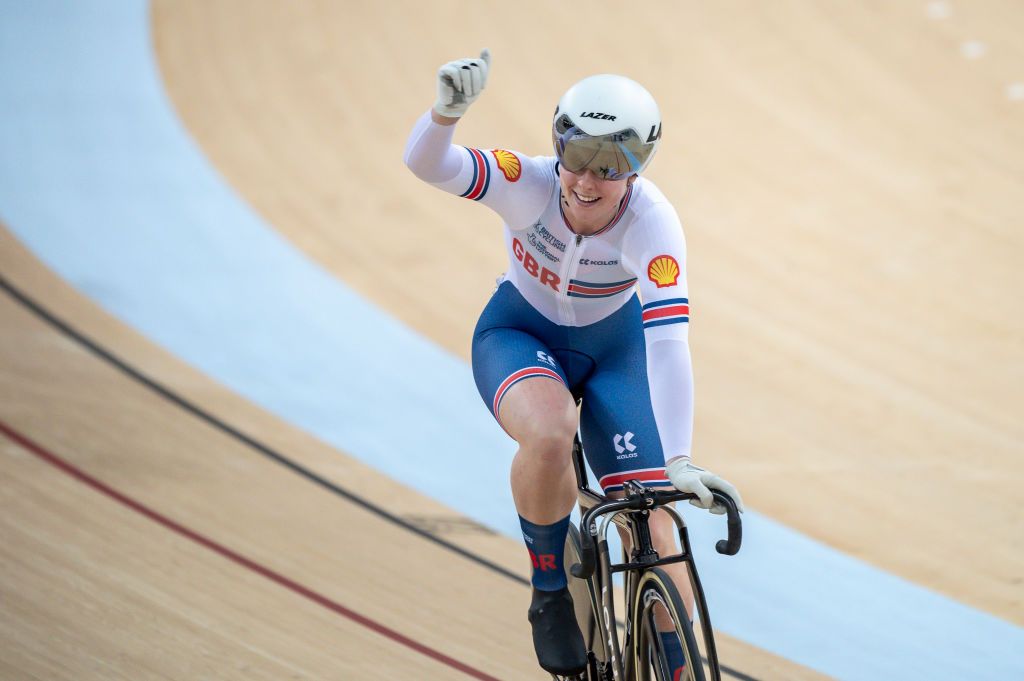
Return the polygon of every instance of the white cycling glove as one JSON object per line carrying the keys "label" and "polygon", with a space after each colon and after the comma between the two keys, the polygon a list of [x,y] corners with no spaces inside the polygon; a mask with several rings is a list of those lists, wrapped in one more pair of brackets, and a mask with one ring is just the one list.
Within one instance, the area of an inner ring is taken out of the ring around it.
{"label": "white cycling glove", "polygon": [[452,118],[460,118],[478,97],[486,85],[490,64],[490,54],[488,49],[483,49],[479,58],[471,58],[456,60],[443,65],[438,71],[437,82],[437,99],[433,108],[440,115]]}
{"label": "white cycling glove", "polygon": [[698,499],[691,499],[690,503],[695,506],[709,510],[715,514],[725,514],[725,508],[720,503],[715,503],[710,489],[714,489],[724,493],[732,498],[740,512],[744,511],[742,500],[737,490],[731,483],[708,471],[693,465],[688,458],[680,457],[669,462],[666,468],[666,474],[676,489],[697,495]]}

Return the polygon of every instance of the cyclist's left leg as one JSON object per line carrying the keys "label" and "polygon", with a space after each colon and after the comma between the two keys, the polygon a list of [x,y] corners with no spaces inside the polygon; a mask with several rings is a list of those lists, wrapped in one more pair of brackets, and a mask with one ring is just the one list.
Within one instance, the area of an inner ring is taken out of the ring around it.
{"label": "cyclist's left leg", "polygon": [[[622,485],[626,480],[639,479],[648,487],[673,489],[664,472],[664,461],[660,446],[654,448],[648,436],[643,436],[628,428],[602,429],[600,424],[617,422],[610,414],[595,416],[594,412],[601,409],[589,391],[584,397],[581,418],[584,446],[590,465],[608,496],[619,497],[623,496]],[[655,610],[655,625],[662,637],[662,644],[675,678],[681,678],[686,661],[682,642],[675,633],[675,627],[667,611]],[[649,517],[652,545],[661,557],[679,553],[676,525],[665,511],[655,511]],[[686,610],[686,615],[692,622],[694,598],[686,563],[674,563],[662,567],[675,584]],[[632,548],[632,539],[624,530],[618,528],[623,545],[628,555]],[[587,383],[600,391],[602,380],[595,382]],[[648,446],[657,452],[643,451]]]}
{"label": "cyclist's left leg", "polygon": [[[614,352],[602,355],[585,388],[581,412],[581,432],[589,463],[605,492],[611,496],[620,495],[624,481],[635,479],[650,487],[673,488],[665,473],[665,459],[650,398],[646,368],[646,358],[641,329],[637,322],[634,333],[628,327],[619,332]],[[650,525],[653,547],[662,555],[671,555],[679,552],[675,525],[668,513],[662,511],[651,514]],[[693,595],[686,564],[678,563],[664,567],[678,590],[691,620],[693,609]],[[666,613],[656,617],[656,628],[666,633],[666,644],[674,667],[678,670],[685,659],[678,639],[667,634],[675,629]],[[629,547],[630,537],[624,537],[624,544]]]}

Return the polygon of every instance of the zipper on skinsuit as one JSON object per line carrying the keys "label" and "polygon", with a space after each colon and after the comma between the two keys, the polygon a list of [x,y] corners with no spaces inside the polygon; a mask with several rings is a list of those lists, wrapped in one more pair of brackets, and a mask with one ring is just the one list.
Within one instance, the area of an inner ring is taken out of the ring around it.
{"label": "zipper on skinsuit", "polygon": [[579,259],[578,255],[584,236],[580,234],[576,234],[570,252],[566,255],[567,263],[567,267],[562,277],[561,286],[562,290],[560,291],[558,300],[560,320],[563,325],[571,325],[575,323],[575,317],[569,297],[568,292],[570,284],[570,280],[574,277],[578,268]]}

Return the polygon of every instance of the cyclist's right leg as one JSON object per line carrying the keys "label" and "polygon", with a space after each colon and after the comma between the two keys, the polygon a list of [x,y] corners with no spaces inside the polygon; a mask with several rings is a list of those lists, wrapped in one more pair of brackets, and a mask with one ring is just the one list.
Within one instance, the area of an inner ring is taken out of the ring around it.
{"label": "cyclist's right leg", "polygon": [[509,390],[499,409],[499,419],[506,430],[520,444],[511,471],[512,492],[533,566],[533,593],[529,614],[538,661],[545,670],[557,674],[579,674],[586,665],[586,650],[577,622],[564,571],[564,550],[569,523],[569,514],[576,499],[575,473],[571,461],[571,451],[577,415],[574,401],[562,383],[532,377],[521,382]]}
{"label": "cyclist's right leg", "polygon": [[510,473],[513,495],[533,567],[532,583],[534,590],[529,614],[538,661],[549,672],[564,675],[582,673],[586,664],[586,652],[566,583],[564,568],[564,553],[570,512],[575,500],[575,480],[571,454],[577,419],[575,403],[566,386],[567,380],[562,369],[546,345],[532,335],[510,325],[516,320],[491,309],[489,304],[474,335],[473,352],[474,377],[481,395],[501,425],[520,444]]}
{"label": "cyclist's right leg", "polygon": [[[586,650],[578,625],[564,570],[564,551],[569,522],[569,515],[576,498],[574,469],[570,460],[577,415],[574,401],[562,382],[546,376],[532,376],[518,381],[492,402],[496,405],[498,421],[520,445],[511,469],[512,492],[533,568],[532,582],[533,592],[529,612],[534,644],[540,666],[551,673],[564,675],[582,673],[586,664]],[[526,368],[510,372],[511,377],[530,368]]]}

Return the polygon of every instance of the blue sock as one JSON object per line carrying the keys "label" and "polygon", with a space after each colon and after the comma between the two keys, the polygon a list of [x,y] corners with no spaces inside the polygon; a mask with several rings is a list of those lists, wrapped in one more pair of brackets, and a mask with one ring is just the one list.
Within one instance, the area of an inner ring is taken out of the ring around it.
{"label": "blue sock", "polygon": [[564,549],[570,520],[569,516],[550,525],[536,525],[520,516],[519,518],[524,538],[533,564],[532,583],[535,588],[545,591],[554,591],[567,587],[567,580],[563,569]]}
{"label": "blue sock", "polygon": [[659,632],[671,672],[671,677],[674,681],[682,677],[681,672],[685,667],[685,657],[680,640],[675,632]]}

